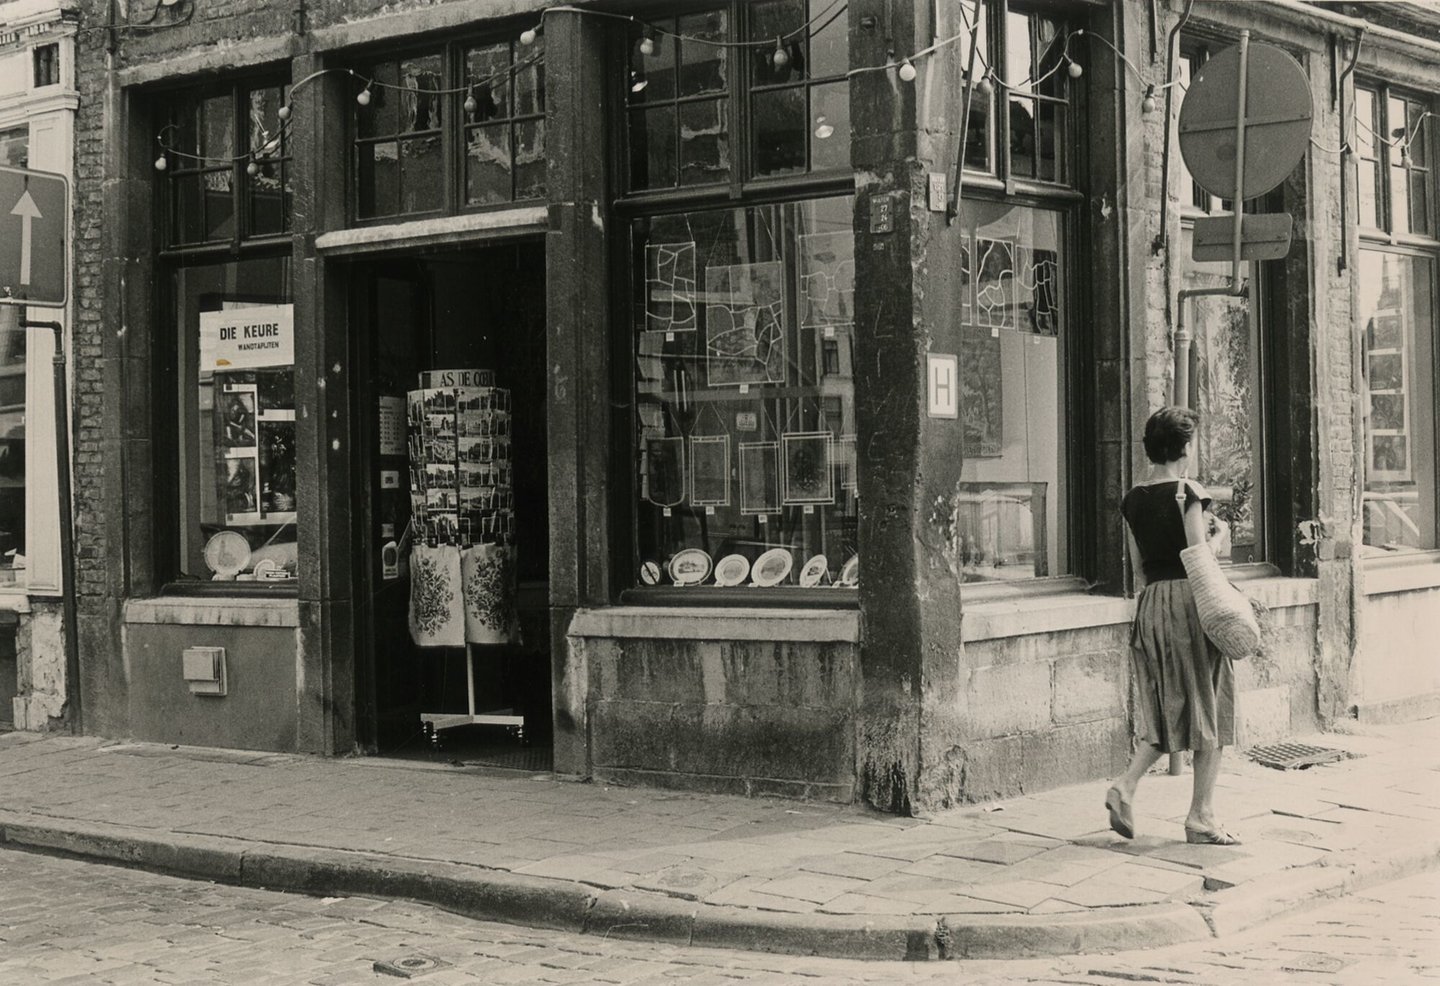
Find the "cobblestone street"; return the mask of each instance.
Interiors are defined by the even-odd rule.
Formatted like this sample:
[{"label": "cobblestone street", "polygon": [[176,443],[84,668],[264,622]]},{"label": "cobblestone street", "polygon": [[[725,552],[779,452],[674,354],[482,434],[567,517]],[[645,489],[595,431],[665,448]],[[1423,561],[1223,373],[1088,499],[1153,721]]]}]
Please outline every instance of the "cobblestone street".
[{"label": "cobblestone street", "polygon": [[322,899],[237,888],[28,853],[0,852],[0,984],[312,984],[316,986],[401,981],[374,969],[376,963],[434,959],[439,966],[410,980],[428,984],[475,983],[755,984],[916,982],[1113,984],[1127,982],[1206,984],[1388,984],[1440,982],[1440,875],[1430,872],[1400,881],[1216,942],[1113,955],[1040,960],[912,963],[840,961],[637,944],[472,921],[421,905],[361,898]]}]

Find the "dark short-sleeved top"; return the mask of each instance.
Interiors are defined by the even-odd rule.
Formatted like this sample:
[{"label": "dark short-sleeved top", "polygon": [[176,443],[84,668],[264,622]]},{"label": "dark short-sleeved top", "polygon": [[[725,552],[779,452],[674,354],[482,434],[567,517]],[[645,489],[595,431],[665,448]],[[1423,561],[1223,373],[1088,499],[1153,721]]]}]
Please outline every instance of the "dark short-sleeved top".
[{"label": "dark short-sleeved top", "polygon": [[[1121,504],[1121,512],[1129,526],[1141,555],[1142,569],[1147,583],[1187,578],[1179,553],[1188,545],[1182,515],[1176,503],[1176,495],[1180,480],[1134,486],[1124,497]],[[1206,511],[1210,508],[1211,500],[1202,487],[1192,481],[1186,486],[1186,508],[1197,500]]]}]

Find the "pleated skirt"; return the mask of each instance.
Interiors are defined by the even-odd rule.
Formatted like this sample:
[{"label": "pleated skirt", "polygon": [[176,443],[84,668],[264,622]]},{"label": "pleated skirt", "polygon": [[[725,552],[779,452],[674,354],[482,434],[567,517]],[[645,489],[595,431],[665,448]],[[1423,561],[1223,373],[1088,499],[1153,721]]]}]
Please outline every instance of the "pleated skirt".
[{"label": "pleated skirt", "polygon": [[1163,751],[1210,750],[1234,744],[1235,703],[1233,665],[1204,635],[1188,581],[1181,578],[1147,584],[1139,596],[1131,637],[1131,653],[1137,687],[1137,727],[1143,740]]}]

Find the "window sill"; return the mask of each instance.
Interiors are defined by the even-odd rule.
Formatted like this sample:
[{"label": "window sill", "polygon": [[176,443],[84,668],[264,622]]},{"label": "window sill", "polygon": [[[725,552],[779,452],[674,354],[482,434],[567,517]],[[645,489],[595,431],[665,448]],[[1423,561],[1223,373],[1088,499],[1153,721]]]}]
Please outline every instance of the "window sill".
[{"label": "window sill", "polygon": [[578,611],[572,620],[566,635],[578,637],[618,638],[652,638],[719,641],[740,640],[830,642],[859,643],[859,611],[799,609],[632,606],[619,607]]},{"label": "window sill", "polygon": [[1390,554],[1361,558],[1361,592],[1367,596],[1418,590],[1440,587],[1440,551],[1426,551],[1397,556]]},{"label": "window sill", "polygon": [[233,596],[229,597],[164,597],[128,600],[124,605],[124,622],[130,624],[241,626],[294,628],[299,626],[299,604],[296,598],[263,598]]},{"label": "window sill", "polygon": [[19,614],[23,615],[31,613],[30,595],[25,591],[23,584],[18,588],[11,586],[0,592],[0,612]]},{"label": "window sill", "polygon": [[809,609],[852,609],[858,606],[858,590],[841,587],[772,587],[766,588],[703,586],[683,587],[669,586],[631,588],[621,592],[620,601],[622,605],[649,607],[703,608],[717,610],[737,608],[761,611]]}]

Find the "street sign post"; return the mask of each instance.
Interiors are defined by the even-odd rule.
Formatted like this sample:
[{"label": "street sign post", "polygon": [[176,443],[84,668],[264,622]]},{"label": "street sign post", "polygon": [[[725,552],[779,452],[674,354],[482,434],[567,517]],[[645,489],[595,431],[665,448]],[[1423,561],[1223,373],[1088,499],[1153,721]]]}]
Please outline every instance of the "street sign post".
[{"label": "street sign post", "polygon": [[68,283],[65,242],[69,213],[69,189],[67,180],[61,175],[23,169],[0,167],[0,304],[63,307],[68,303]]}]

